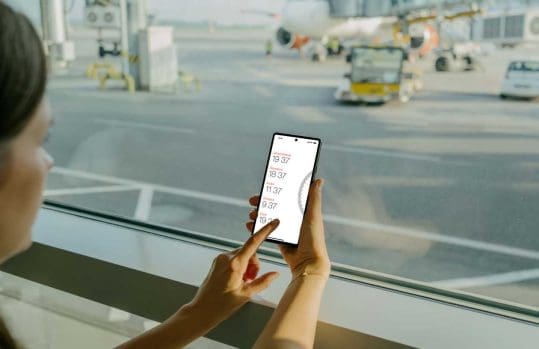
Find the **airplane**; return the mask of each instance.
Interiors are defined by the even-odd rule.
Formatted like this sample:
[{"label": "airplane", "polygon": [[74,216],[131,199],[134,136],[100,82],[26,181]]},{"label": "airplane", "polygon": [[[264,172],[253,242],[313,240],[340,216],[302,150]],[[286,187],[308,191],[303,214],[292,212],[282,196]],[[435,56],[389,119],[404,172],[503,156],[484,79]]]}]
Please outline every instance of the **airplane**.
[{"label": "airplane", "polygon": [[[275,37],[278,43],[285,48],[301,50],[306,46],[313,60],[324,60],[328,52],[334,53],[326,47],[330,40],[338,40],[340,44],[336,54],[341,52],[343,42],[347,40],[382,43],[394,43],[396,39],[403,41],[408,45],[411,50],[415,50],[421,56],[425,55],[438,46],[439,36],[435,27],[427,22],[438,19],[436,15],[428,15],[408,18],[407,14],[401,13],[397,15],[368,17],[339,17],[333,16],[329,0],[289,0],[285,4],[281,14],[259,11],[243,11],[260,14],[264,14],[281,21],[276,31]],[[445,20],[451,20],[465,16],[472,16],[480,12],[473,10],[447,16],[441,16]],[[425,5],[424,8],[432,9],[432,6]]]}]

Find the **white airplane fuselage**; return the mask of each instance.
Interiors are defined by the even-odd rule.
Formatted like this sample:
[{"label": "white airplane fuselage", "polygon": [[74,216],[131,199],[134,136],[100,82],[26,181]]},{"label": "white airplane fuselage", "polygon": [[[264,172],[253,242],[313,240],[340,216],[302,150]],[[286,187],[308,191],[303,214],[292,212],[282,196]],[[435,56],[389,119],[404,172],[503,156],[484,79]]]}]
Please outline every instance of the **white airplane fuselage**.
[{"label": "white airplane fuselage", "polygon": [[313,0],[295,1],[286,1],[282,14],[282,27],[291,33],[307,36],[312,39],[319,40],[329,37],[333,37],[341,39],[360,38],[369,38],[373,37],[381,32],[383,26],[395,22],[395,18],[377,17],[343,18],[330,17],[330,11],[329,2],[321,0]]}]

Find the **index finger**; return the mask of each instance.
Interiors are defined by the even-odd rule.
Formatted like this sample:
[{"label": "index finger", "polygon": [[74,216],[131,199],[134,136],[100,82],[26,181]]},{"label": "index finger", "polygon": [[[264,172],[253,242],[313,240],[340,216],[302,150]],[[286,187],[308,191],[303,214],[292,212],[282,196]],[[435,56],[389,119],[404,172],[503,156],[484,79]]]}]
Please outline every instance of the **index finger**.
[{"label": "index finger", "polygon": [[261,195],[256,195],[249,198],[249,203],[253,206],[257,206],[259,204],[260,196]]},{"label": "index finger", "polygon": [[257,232],[250,237],[240,249],[236,256],[242,261],[247,261],[251,256],[255,254],[258,248],[265,240],[277,227],[280,223],[277,218],[266,225]]}]

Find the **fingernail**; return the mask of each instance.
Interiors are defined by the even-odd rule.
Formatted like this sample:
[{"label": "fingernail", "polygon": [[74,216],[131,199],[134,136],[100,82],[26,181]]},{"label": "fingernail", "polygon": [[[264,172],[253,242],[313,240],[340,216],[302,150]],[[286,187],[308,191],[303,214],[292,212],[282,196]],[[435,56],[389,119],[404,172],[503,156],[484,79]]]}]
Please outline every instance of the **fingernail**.
[{"label": "fingernail", "polygon": [[316,187],[319,189],[321,189],[323,185],[323,181],[324,182],[322,179],[318,179],[316,182]]},{"label": "fingernail", "polygon": [[275,219],[273,220],[272,220],[270,224],[271,224],[272,227],[276,227],[280,224],[280,220],[279,219]]}]

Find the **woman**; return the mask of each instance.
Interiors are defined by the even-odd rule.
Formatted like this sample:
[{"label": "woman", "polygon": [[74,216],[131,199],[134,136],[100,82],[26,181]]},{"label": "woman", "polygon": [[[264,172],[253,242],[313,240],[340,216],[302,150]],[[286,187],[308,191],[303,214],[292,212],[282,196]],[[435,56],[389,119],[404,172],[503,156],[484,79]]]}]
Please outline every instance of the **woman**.
[{"label": "woman", "polygon": [[[0,263],[31,246],[31,229],[42,200],[42,193],[47,173],[53,165],[53,160],[43,148],[52,119],[45,93],[47,76],[46,63],[41,41],[27,18],[23,15],[15,12],[0,1]],[[181,308],[165,322],[120,346],[121,349],[142,348],[180,348],[206,333],[247,303],[252,296],[267,288],[278,274],[273,272],[258,276],[259,262],[256,256],[256,250],[269,234],[278,226],[279,222],[275,220],[250,237],[241,248],[216,256],[208,275],[193,300]],[[321,211],[321,189],[323,181],[319,179],[310,188],[310,200],[303,225],[301,242],[298,248],[280,247],[283,257],[291,268],[292,279],[272,317],[255,344],[255,348],[308,348],[313,346],[316,323],[322,293],[330,272],[330,264],[325,244]],[[0,321],[0,348],[15,348],[16,344],[5,327]],[[256,211],[252,210],[246,227],[250,231],[253,227]],[[257,205],[259,198],[255,196],[249,200],[253,207]]]}]

